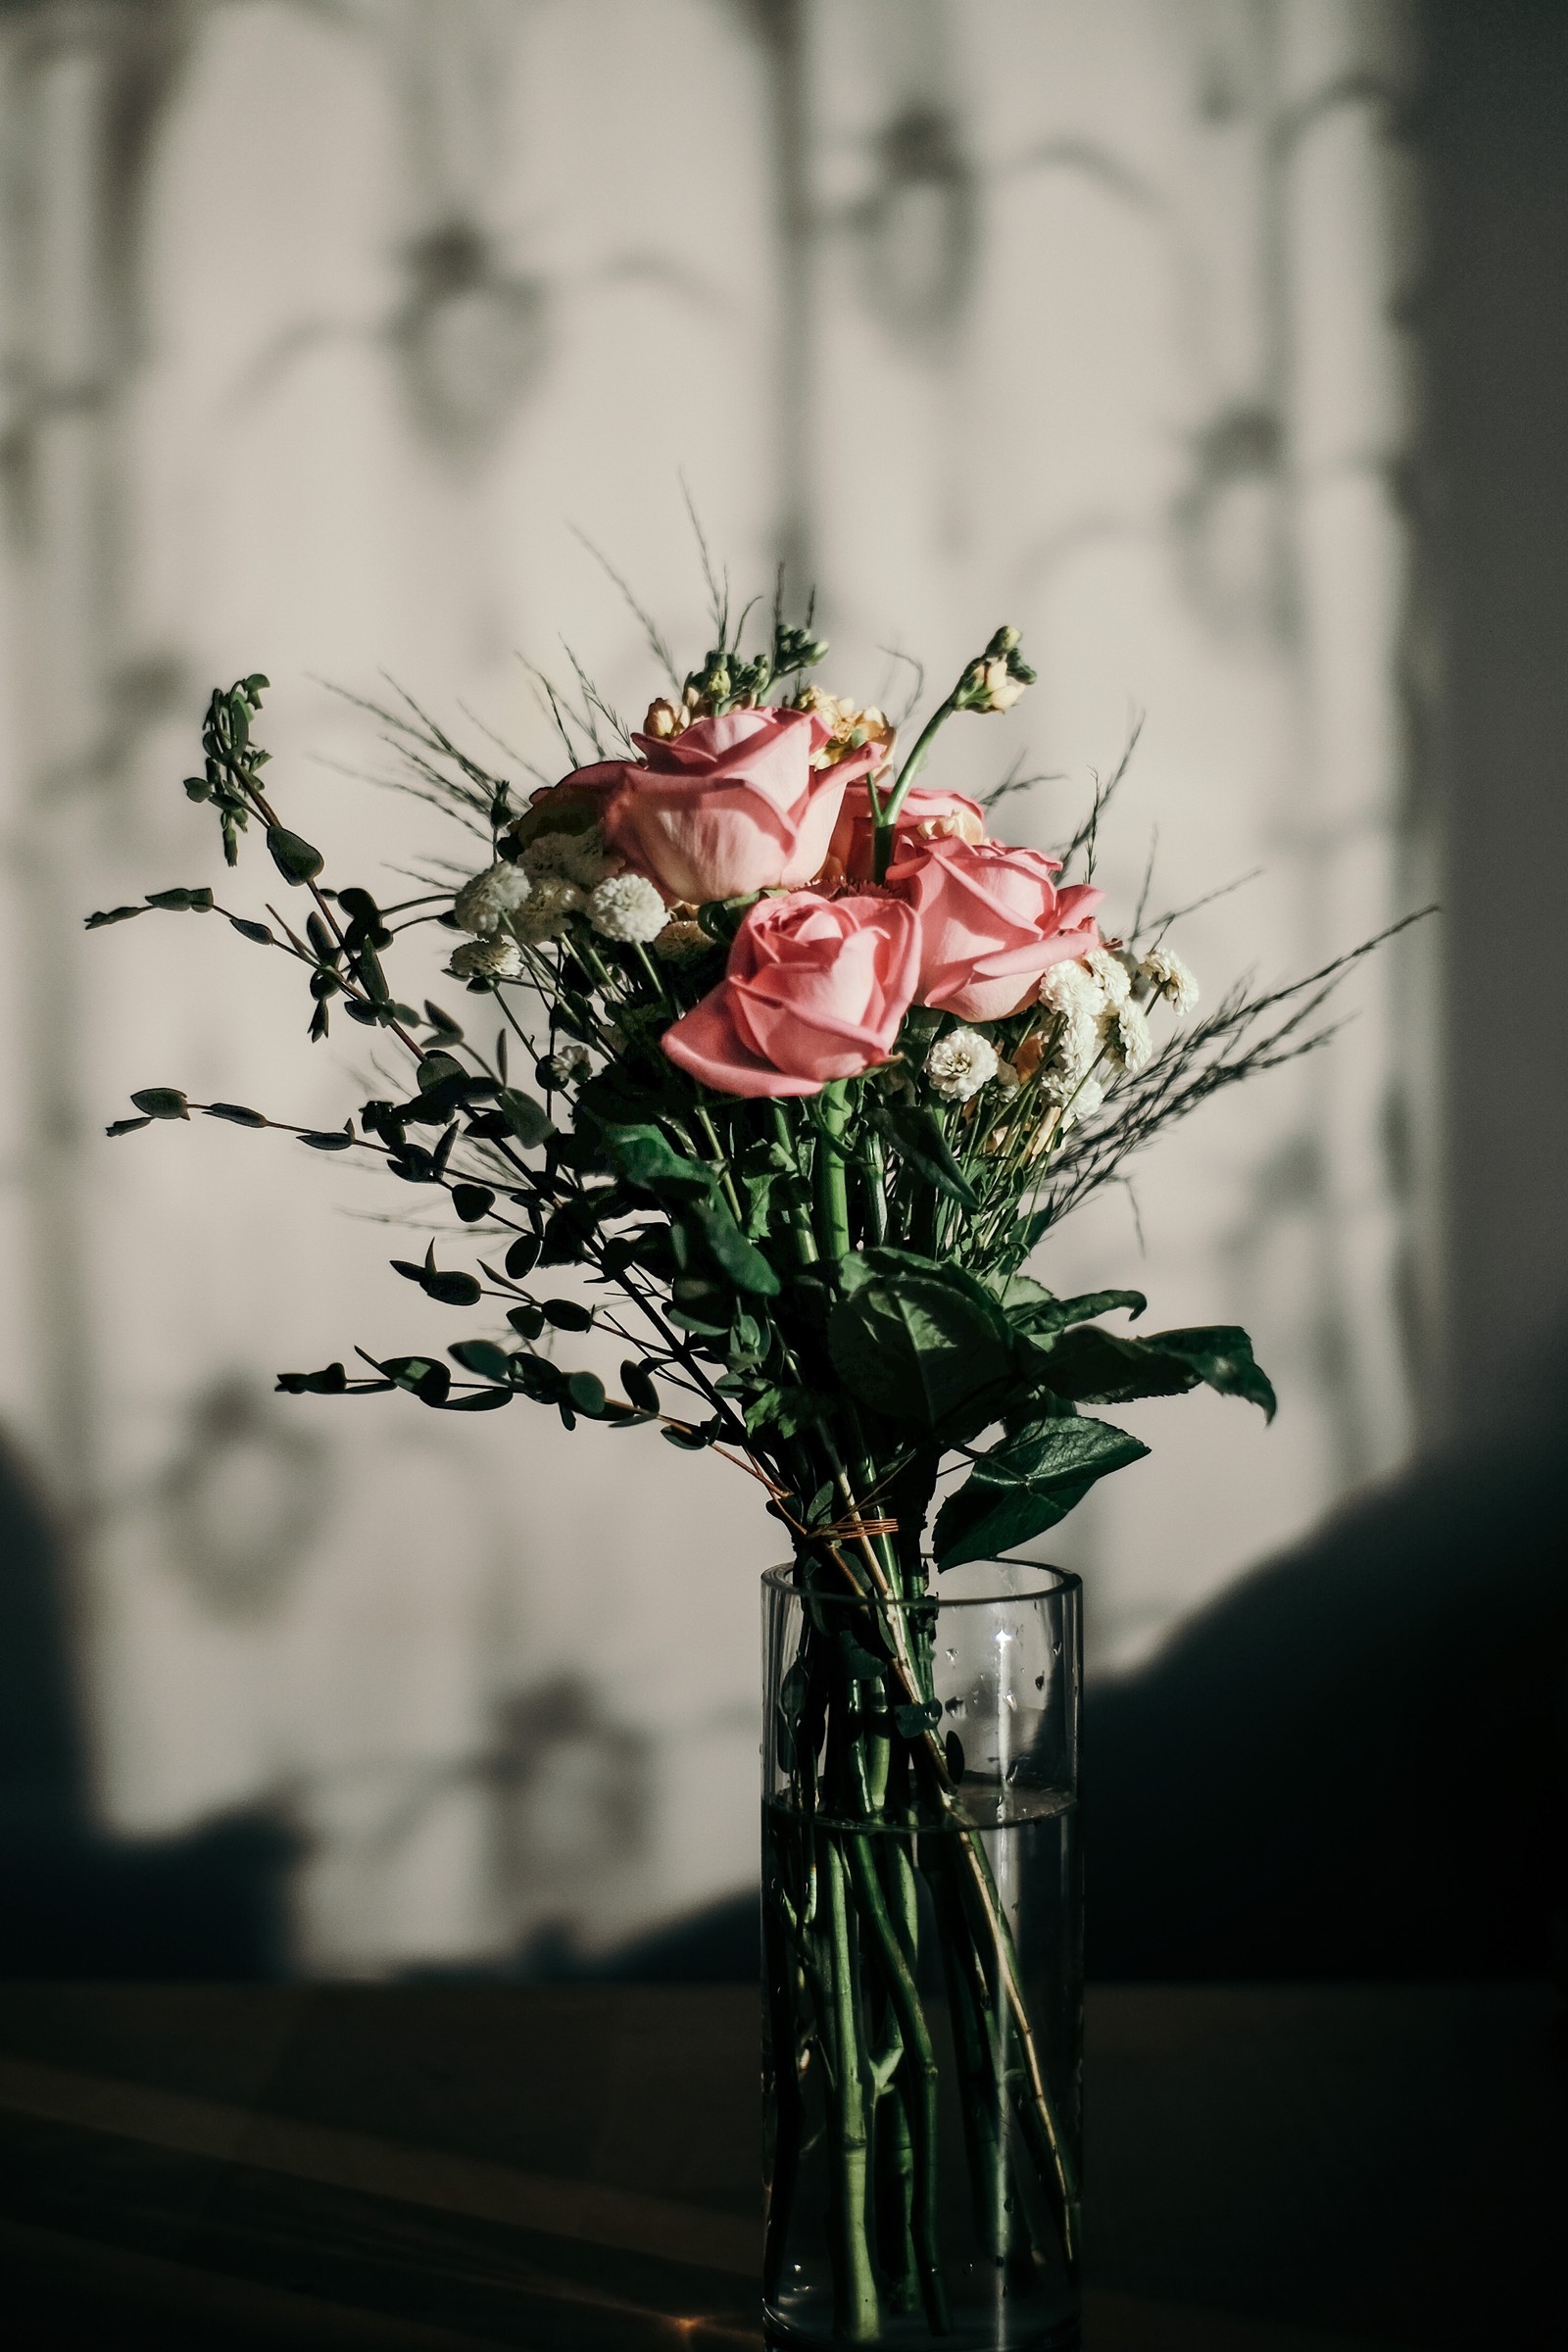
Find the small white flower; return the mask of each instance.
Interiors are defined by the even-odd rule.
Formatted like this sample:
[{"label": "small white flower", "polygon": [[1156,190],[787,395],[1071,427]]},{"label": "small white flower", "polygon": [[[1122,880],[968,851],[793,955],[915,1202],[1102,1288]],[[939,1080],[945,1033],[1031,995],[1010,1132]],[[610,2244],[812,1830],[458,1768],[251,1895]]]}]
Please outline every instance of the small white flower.
[{"label": "small white flower", "polygon": [[1084,960],[1089,971],[1101,985],[1106,1005],[1117,1010],[1130,1001],[1132,981],[1126,964],[1118,954],[1108,949],[1099,948],[1090,952]]},{"label": "small white flower", "polygon": [[564,879],[545,878],[536,881],[527,904],[514,919],[514,926],[519,938],[529,944],[542,944],[559,937],[564,932],[571,916],[583,907],[585,895],[578,886]]},{"label": "small white flower", "polygon": [[1022,1082],[1018,1071],[1011,1062],[1004,1059],[1000,1061],[995,1075],[995,1082],[1001,1095],[1005,1099],[1018,1092]]},{"label": "small white flower", "polygon": [[1155,996],[1167,1002],[1179,1016],[1184,1016],[1195,1009],[1200,1000],[1200,989],[1197,979],[1183,959],[1167,948],[1156,946],[1149,951],[1139,964],[1139,976]]},{"label": "small white flower", "polygon": [[529,876],[514,864],[499,861],[468,881],[456,895],[453,910],[460,928],[480,938],[499,932],[505,920],[524,905],[531,893]]},{"label": "small white flower", "polygon": [[1040,983],[1039,1002],[1050,1010],[1071,1018],[1078,1016],[1096,1019],[1103,1010],[1107,1001],[1104,989],[1083,960],[1067,959],[1049,966]]},{"label": "small white flower", "polygon": [[580,1041],[566,1040],[562,1043],[546,1063],[552,1082],[557,1086],[564,1086],[576,1082],[590,1066],[590,1056],[587,1049]]},{"label": "small white flower", "polygon": [[1102,1026],[1102,1043],[1105,1059],[1111,1068],[1134,1074],[1146,1067],[1152,1054],[1152,1040],[1146,1015],[1141,1007],[1130,1001],[1106,1014]]},{"label": "small white flower", "polygon": [[1104,1090],[1096,1079],[1085,1080],[1079,1085],[1063,1117],[1062,1126],[1080,1123],[1093,1117],[1102,1107],[1104,1098]]},{"label": "small white flower", "polygon": [[936,1043],[927,1055],[924,1066],[932,1091],[947,1101],[967,1102],[998,1074],[998,1056],[992,1042],[973,1029],[959,1027]]},{"label": "small white flower", "polygon": [[608,939],[629,943],[650,943],[661,935],[668,920],[668,909],[657,887],[643,876],[627,872],[602,879],[587,899],[588,917],[595,930]]},{"label": "small white flower", "polygon": [[524,969],[523,957],[515,940],[499,934],[492,937],[480,937],[466,942],[455,950],[448,967],[453,976],[465,980],[514,980],[522,976]]}]

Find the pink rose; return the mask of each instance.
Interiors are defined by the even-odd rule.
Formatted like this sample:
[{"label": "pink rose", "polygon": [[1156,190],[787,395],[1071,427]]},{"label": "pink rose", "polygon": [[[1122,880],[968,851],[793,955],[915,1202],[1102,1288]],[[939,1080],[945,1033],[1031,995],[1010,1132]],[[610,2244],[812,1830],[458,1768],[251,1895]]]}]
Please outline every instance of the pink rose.
[{"label": "pink rose", "polygon": [[[985,812],[976,802],[949,791],[911,786],[895,819],[893,858],[901,857],[911,839],[926,841],[952,836],[978,844],[986,838]],[[849,795],[835,826],[828,852],[850,881],[869,881],[872,877],[873,824],[867,793],[863,789]]]},{"label": "pink rose", "polygon": [[870,743],[829,768],[814,769],[810,760],[827,740],[828,725],[814,713],[759,708],[697,720],[672,739],[634,734],[646,761],[612,761],[576,771],[565,783],[601,795],[606,842],[632,869],[652,880],[670,901],[707,902],[809,881],[822,865],[847,785],[864,773],[879,753]]},{"label": "pink rose", "polygon": [[913,993],[920,960],[916,918],[903,902],[883,895],[831,898],[804,891],[762,901],[748,912],[732,944],[725,978],[663,1035],[663,1051],[679,1065],[714,1091],[748,1097],[807,1096],[886,1060]]},{"label": "pink rose", "polygon": [[919,918],[922,953],[916,1001],[971,1021],[990,1021],[1020,1010],[1032,1001],[1044,972],[1055,962],[1083,956],[1101,943],[1091,912],[1103,893],[1083,884],[1058,890],[1054,880],[1061,862],[1032,849],[945,838],[926,843],[908,841],[888,873],[888,885],[906,898]]}]

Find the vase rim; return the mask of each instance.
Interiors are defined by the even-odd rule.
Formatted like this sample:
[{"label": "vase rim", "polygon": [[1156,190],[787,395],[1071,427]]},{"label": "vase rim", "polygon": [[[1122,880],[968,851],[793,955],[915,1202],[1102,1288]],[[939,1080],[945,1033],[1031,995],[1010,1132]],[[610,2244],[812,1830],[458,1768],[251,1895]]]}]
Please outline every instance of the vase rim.
[{"label": "vase rim", "polygon": [[[997,1579],[988,1581],[980,1591],[945,1591],[935,1586],[923,1593],[905,1597],[870,1595],[852,1592],[813,1592],[810,1597],[817,1603],[858,1608],[872,1597],[884,1609],[929,1608],[933,1601],[944,1611],[1030,1602],[1082,1594],[1082,1578],[1047,1562],[1001,1557],[963,1564],[966,1571],[995,1570],[1011,1579],[1021,1576],[1041,1581],[1022,1587]],[[769,1592],[794,1593],[802,1591],[796,1580],[795,1562],[782,1562],[763,1571],[760,1584]]]}]

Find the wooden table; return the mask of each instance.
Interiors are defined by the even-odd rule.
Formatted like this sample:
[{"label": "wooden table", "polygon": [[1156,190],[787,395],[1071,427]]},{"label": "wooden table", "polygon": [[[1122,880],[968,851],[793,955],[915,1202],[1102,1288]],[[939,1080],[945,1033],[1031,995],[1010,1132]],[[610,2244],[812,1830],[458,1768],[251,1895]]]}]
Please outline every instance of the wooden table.
[{"label": "wooden table", "polygon": [[[390,2352],[483,2352],[484,2347],[757,2346],[757,2001],[746,1987],[211,1987],[0,1985],[0,2318],[8,2346],[341,2347]],[[1545,1987],[1097,1988],[1090,2003],[1088,2352],[1537,2351],[1568,2344],[1564,2260],[1568,2080],[1562,2006]]]}]

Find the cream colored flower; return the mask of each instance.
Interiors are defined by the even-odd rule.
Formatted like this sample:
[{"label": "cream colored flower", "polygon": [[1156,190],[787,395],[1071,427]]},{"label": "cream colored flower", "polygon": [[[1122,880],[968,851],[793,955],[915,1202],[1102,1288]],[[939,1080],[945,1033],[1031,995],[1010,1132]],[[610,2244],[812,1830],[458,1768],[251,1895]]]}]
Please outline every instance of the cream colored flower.
[{"label": "cream colored flower", "polygon": [[1105,1005],[1117,1010],[1131,1000],[1132,979],[1125,962],[1113,950],[1098,947],[1089,953],[1083,960],[1087,968],[1102,989]]},{"label": "cream colored flower", "polygon": [[516,865],[499,860],[465,884],[455,897],[453,911],[460,928],[477,937],[492,935],[529,899],[531,886],[528,874]]},{"label": "cream colored flower", "polygon": [[514,927],[518,937],[528,944],[538,945],[558,938],[565,931],[571,916],[582,909],[586,900],[582,889],[568,880],[545,877],[536,881],[529,901],[514,919]]},{"label": "cream colored flower", "polygon": [[966,1102],[998,1074],[998,1055],[990,1040],[971,1028],[959,1027],[938,1041],[928,1053],[924,1065],[929,1085],[934,1093],[948,1101]]},{"label": "cream colored flower", "polygon": [[1076,1090],[1062,1119],[1063,1126],[1081,1123],[1093,1117],[1102,1108],[1104,1098],[1104,1090],[1097,1080],[1090,1078],[1084,1080]]},{"label": "cream colored flower", "polygon": [[892,755],[896,729],[877,707],[858,708],[853,701],[832,695],[812,684],[803,688],[792,707],[815,713],[829,728],[827,740],[811,757],[811,767],[820,770],[831,766],[869,743],[876,746],[881,756],[874,764],[879,769]]},{"label": "cream colored flower", "polygon": [[667,922],[653,943],[654,953],[662,959],[678,967],[691,964],[712,952],[716,944],[700,923],[692,919],[676,918]]},{"label": "cream colored flower", "polygon": [[564,879],[587,891],[620,869],[620,861],[607,851],[602,827],[595,823],[586,828],[553,830],[540,833],[523,849],[522,864],[527,874],[536,881]]},{"label": "cream colored flower", "polygon": [[1139,964],[1139,976],[1154,996],[1167,1002],[1179,1016],[1185,1016],[1195,1009],[1200,1000],[1199,982],[1183,959],[1172,951],[1160,945],[1149,950]]},{"label": "cream colored flower", "polygon": [[684,703],[676,705],[663,698],[659,698],[650,704],[643,724],[642,732],[660,741],[667,741],[683,732],[689,722],[691,714]]},{"label": "cream colored flower", "polygon": [[1134,1074],[1146,1067],[1152,1055],[1152,1040],[1146,1014],[1140,1006],[1130,1001],[1105,1014],[1101,1026],[1102,1047],[1105,1062],[1112,1069]]},{"label": "cream colored flower", "polygon": [[509,936],[498,934],[490,937],[478,937],[466,942],[455,950],[447,968],[453,976],[465,980],[510,981],[521,977],[525,968],[522,955],[515,941]]},{"label": "cream colored flower", "polygon": [[652,943],[664,928],[668,917],[665,902],[655,886],[643,876],[626,871],[602,880],[587,898],[587,917],[595,930],[608,939],[627,943]]},{"label": "cream colored flower", "polygon": [[1107,1002],[1105,991],[1085,960],[1073,958],[1053,964],[1042,977],[1038,997],[1039,1004],[1049,1010],[1069,1018],[1097,1019],[1105,1008]]},{"label": "cream colored flower", "polygon": [[553,1083],[558,1087],[576,1082],[585,1072],[591,1063],[588,1049],[577,1040],[564,1040],[548,1059],[546,1065]]}]

